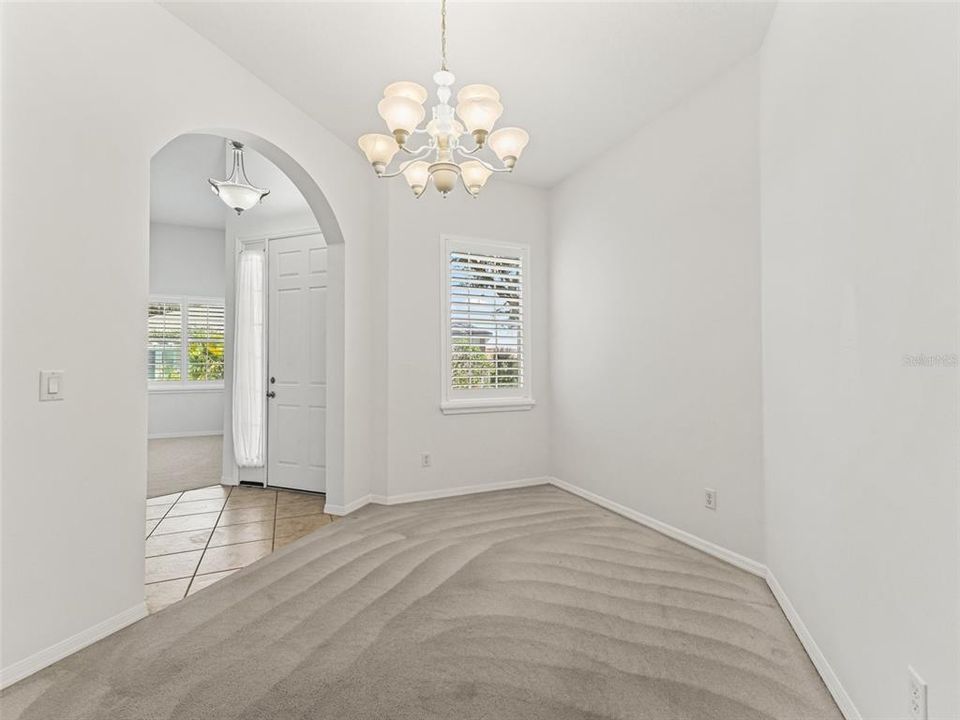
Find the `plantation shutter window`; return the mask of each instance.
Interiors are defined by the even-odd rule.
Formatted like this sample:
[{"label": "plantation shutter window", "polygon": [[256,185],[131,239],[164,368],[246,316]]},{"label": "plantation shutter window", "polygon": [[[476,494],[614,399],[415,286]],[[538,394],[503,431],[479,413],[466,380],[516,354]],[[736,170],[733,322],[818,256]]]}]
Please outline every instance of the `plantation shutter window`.
[{"label": "plantation shutter window", "polygon": [[190,303],[188,307],[187,317],[188,337],[187,352],[188,370],[187,377],[193,381],[222,381],[224,376],[224,306],[213,304],[196,304]]},{"label": "plantation shutter window", "polygon": [[175,390],[188,387],[213,389],[222,387],[224,372],[224,303],[222,299],[160,297],[151,299],[148,305],[148,335],[147,380],[154,390]]},{"label": "plantation shutter window", "polygon": [[443,244],[444,291],[444,383],[441,409],[445,412],[469,412],[529,409],[533,404],[530,391],[529,334],[528,250],[525,246],[446,238]]},{"label": "plantation shutter window", "polygon": [[148,315],[148,380],[152,382],[160,382],[181,381],[182,319],[182,306],[178,303],[155,302],[149,304]]}]

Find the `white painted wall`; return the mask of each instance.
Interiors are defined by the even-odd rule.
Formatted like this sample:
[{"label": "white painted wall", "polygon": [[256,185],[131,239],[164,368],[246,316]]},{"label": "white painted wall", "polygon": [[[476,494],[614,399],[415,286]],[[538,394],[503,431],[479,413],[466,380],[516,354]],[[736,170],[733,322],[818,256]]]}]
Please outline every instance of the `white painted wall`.
[{"label": "white painted wall", "polygon": [[223,298],[225,290],[225,272],[224,231],[220,229],[200,228],[152,222],[150,226],[149,246],[149,292],[153,295],[183,296]]},{"label": "white painted wall", "polygon": [[958,5],[897,3],[781,4],[778,8],[762,52],[763,334],[767,561],[865,718],[907,717],[907,665],[911,663],[929,684],[930,718],[960,718],[958,502],[958,369],[904,367],[905,354],[958,353],[958,254]]},{"label": "white painted wall", "polygon": [[224,430],[224,389],[204,389],[169,390],[151,391],[149,395],[148,408],[148,438],[167,438],[222,434]]},{"label": "white painted wall", "polygon": [[[757,146],[758,67],[751,58],[562,183],[551,196],[551,266],[550,324],[553,402],[552,450],[553,472],[559,478],[757,560],[763,559],[759,305],[759,176]],[[704,509],[704,487],[719,490],[718,511]]]},{"label": "white painted wall", "polygon": [[[225,259],[223,230],[191,227],[152,222],[150,226],[149,273],[149,290],[151,295],[214,298],[225,299],[224,273]],[[148,437],[169,437],[223,433],[224,390],[207,388],[191,388],[179,390],[165,389],[148,392]]]},{"label": "white painted wall", "polygon": [[[345,503],[369,493],[373,463],[368,443],[376,409],[370,379],[375,366],[370,198],[376,182],[355,152],[154,3],[3,6],[2,13],[2,242],[2,431],[2,564],[0,664],[6,669],[67,638],[137,607],[143,600],[143,504],[146,476],[147,393],[143,378],[144,308],[148,295],[149,165],[151,156],[173,137],[202,128],[238,128],[267,140],[301,164],[297,171],[314,180],[328,199],[345,241],[330,250],[331,267],[343,267],[342,354],[330,371],[343,376],[342,391],[331,393],[331,412],[344,411],[344,426],[337,452],[344,482],[330,502]],[[37,373],[40,368],[65,370],[66,400],[53,403],[37,402]],[[82,299],[86,313],[101,319],[101,324],[77,323],[72,307]]]},{"label": "white painted wall", "polygon": [[[547,474],[549,409],[548,289],[547,192],[494,177],[477,200],[460,191],[444,199],[430,189],[418,201],[403,183],[389,187],[387,307],[388,391],[386,495],[393,496],[540,477]],[[531,302],[532,378],[535,407],[529,411],[447,415],[440,412],[441,370],[441,234],[464,235],[481,239],[528,244],[531,250],[529,288]],[[420,452],[431,452],[432,467],[421,468]]]}]

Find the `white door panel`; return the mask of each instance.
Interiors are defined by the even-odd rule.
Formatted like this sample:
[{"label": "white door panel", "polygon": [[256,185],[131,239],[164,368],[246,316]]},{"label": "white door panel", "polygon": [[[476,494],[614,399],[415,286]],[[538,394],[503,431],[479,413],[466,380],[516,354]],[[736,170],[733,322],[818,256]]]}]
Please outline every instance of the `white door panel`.
[{"label": "white door panel", "polygon": [[326,249],[319,234],[271,240],[269,244],[269,307],[268,390],[276,394],[269,400],[268,485],[320,492],[325,491],[326,348],[326,318],[327,276]]}]

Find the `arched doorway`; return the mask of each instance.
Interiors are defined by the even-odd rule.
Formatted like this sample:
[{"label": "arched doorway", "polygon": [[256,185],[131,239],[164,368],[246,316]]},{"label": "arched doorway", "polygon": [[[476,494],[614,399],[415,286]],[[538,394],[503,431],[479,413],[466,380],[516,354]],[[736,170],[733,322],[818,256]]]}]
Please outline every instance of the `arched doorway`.
[{"label": "arched doorway", "polygon": [[[244,142],[250,181],[280,190],[288,185],[300,199],[304,210],[293,219],[265,216],[261,205],[253,208],[239,218],[207,190],[205,176],[223,177],[225,168],[193,173],[181,184],[189,186],[191,202],[195,194],[202,194],[203,201],[222,210],[225,221],[222,243],[224,265],[221,298],[221,365],[220,388],[222,395],[222,474],[216,481],[227,487],[254,481],[268,485],[267,468],[276,469],[265,457],[259,474],[237,466],[234,460],[232,427],[234,358],[237,316],[236,285],[239,253],[256,245],[269,258],[268,246],[282,246],[305,239],[320,238],[316,250],[323,253],[324,298],[322,313],[326,341],[323,346],[325,382],[324,422],[314,441],[324,456],[324,483],[319,487],[295,489],[324,492],[334,502],[343,495],[343,276],[342,232],[329,204],[314,179],[286,153],[264,139],[241,131],[208,129],[175,137],[154,154],[156,160],[187,139],[194,143],[186,152],[196,154],[197,148],[221,145],[226,150],[228,140]],[[295,524],[301,534],[312,529],[304,512],[299,521],[287,520],[281,508],[269,519],[257,511],[259,498],[241,487],[228,498],[229,491],[218,494],[216,487],[197,487],[148,501],[146,584],[149,607],[152,588],[163,599],[184,597],[187,588],[196,589],[215,576],[236,568],[213,561],[223,548],[244,544],[245,561],[234,559],[229,562],[247,564],[291,540],[290,535],[281,535],[280,523]],[[188,318],[211,305],[188,301],[189,291],[184,291],[184,302],[177,308],[183,329],[182,373],[176,378],[192,376],[193,329]],[[268,480],[273,499],[287,497],[291,483]],[[154,298],[152,270],[148,313],[168,298]],[[303,508],[317,509],[310,498],[294,498]],[[259,172],[252,172],[251,162],[258,157]],[[283,192],[274,192],[273,203],[280,202]],[[246,502],[230,508],[237,495]],[[152,418],[153,393],[148,401]],[[155,232],[151,216],[151,244]]]}]

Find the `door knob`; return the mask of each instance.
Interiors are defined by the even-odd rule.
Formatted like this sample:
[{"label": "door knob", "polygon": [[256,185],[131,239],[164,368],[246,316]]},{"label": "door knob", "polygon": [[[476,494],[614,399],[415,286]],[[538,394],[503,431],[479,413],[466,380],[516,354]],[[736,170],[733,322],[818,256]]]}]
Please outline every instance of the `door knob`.
[{"label": "door knob", "polygon": [[274,391],[270,391],[266,393],[266,394],[268,398],[273,398],[276,396],[276,392]]}]

